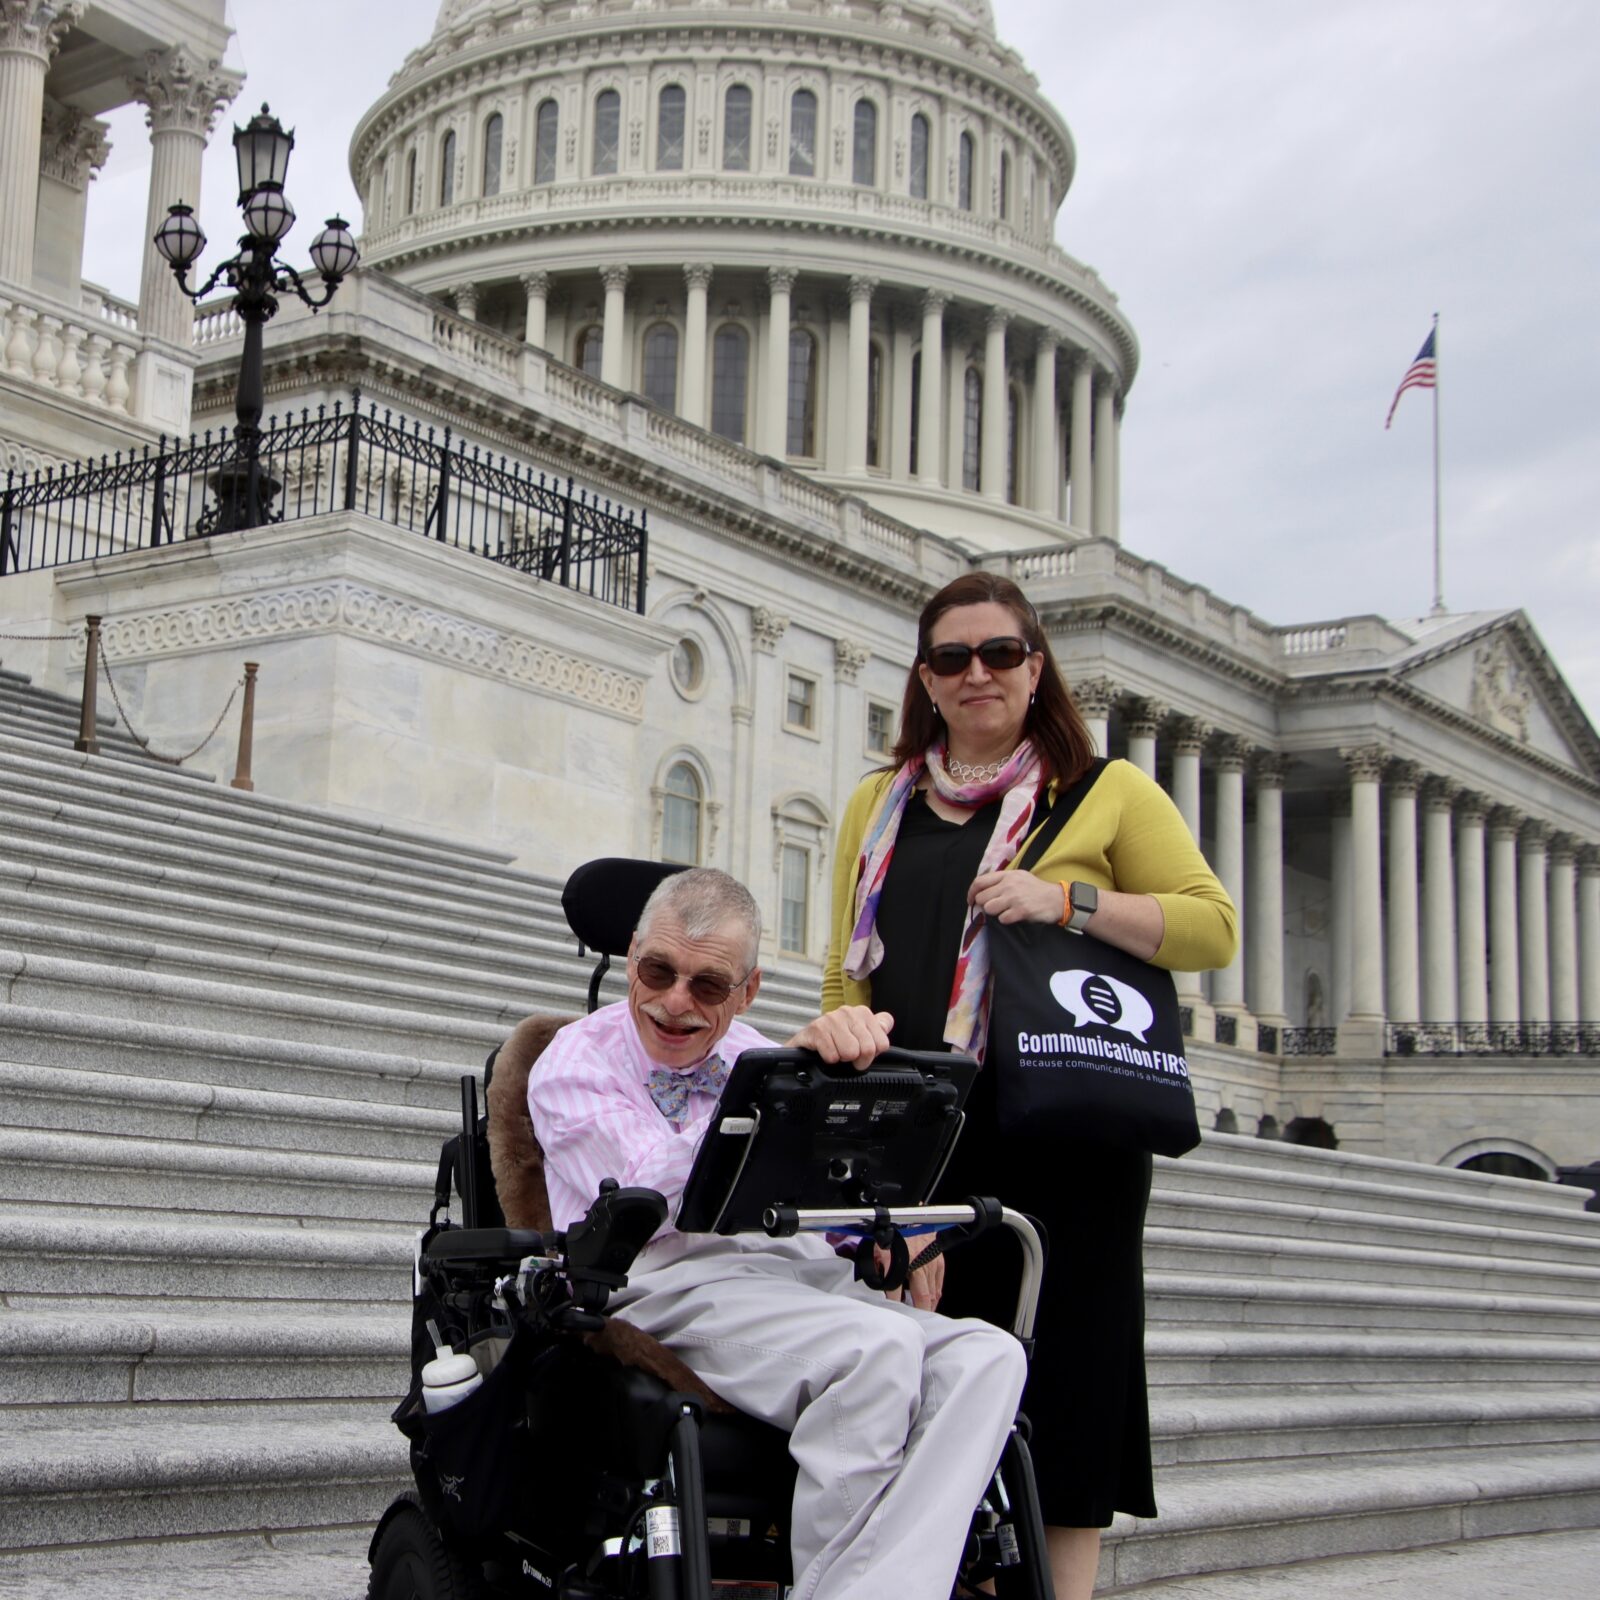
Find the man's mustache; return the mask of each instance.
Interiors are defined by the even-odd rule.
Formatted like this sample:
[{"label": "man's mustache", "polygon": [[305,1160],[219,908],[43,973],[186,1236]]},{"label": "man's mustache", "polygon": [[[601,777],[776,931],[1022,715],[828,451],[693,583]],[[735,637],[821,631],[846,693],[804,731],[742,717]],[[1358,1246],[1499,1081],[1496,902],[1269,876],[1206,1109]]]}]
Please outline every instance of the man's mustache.
[{"label": "man's mustache", "polygon": [[649,1019],[661,1026],[680,1030],[704,1031],[710,1024],[693,1012],[682,1016],[675,1016],[663,1006],[652,1004],[644,1004],[640,1008]]}]

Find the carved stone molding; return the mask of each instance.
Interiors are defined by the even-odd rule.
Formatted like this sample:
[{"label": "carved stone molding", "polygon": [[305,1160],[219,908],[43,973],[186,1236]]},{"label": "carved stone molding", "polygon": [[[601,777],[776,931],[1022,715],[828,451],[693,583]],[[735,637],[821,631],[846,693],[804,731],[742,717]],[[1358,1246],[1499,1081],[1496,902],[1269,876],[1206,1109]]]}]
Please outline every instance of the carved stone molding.
[{"label": "carved stone molding", "polygon": [[24,52],[32,54],[47,62],[53,57],[64,35],[79,23],[88,8],[85,0],[6,0],[0,0],[0,47],[9,52]]},{"label": "carved stone molding", "polygon": [[798,271],[792,268],[770,267],[765,274],[771,294],[787,294],[792,291],[798,277]]},{"label": "carved stone molding", "polygon": [[233,101],[243,87],[243,77],[215,60],[208,61],[181,44],[162,51],[151,51],[144,56],[144,73],[126,79],[133,99],[147,106],[147,124],[154,133],[182,130],[208,140],[218,113]]},{"label": "carved stone molding", "polygon": [[691,289],[707,290],[714,274],[714,266],[708,263],[699,262],[686,264],[683,269],[687,287]]},{"label": "carved stone molding", "polygon": [[625,290],[631,275],[629,266],[622,264],[611,264],[601,268],[600,274],[606,290]]},{"label": "carved stone molding", "polygon": [[1210,725],[1200,718],[1191,716],[1180,716],[1174,720],[1170,738],[1170,742],[1175,753],[1186,755],[1198,755],[1203,749],[1212,731]]},{"label": "carved stone molding", "polygon": [[1492,837],[1516,839],[1525,820],[1522,814],[1510,807],[1496,806],[1490,810],[1488,817],[1488,829]]},{"label": "carved stone molding", "polygon": [[1142,698],[1133,702],[1124,719],[1126,731],[1132,737],[1155,737],[1169,713],[1169,708],[1162,702],[1148,698]]},{"label": "carved stone molding", "polygon": [[1422,794],[1424,810],[1430,812],[1451,812],[1462,791],[1461,786],[1451,779],[1431,775],[1424,783]]},{"label": "carved stone molding", "polygon": [[81,191],[109,158],[111,146],[107,137],[109,125],[78,108],[47,98],[45,102],[40,157],[40,173]]},{"label": "carved stone molding", "polygon": [[522,274],[520,281],[529,297],[547,298],[551,283],[551,274],[544,271],[533,271]]},{"label": "carved stone molding", "polygon": [[1071,694],[1082,716],[1088,719],[1105,719],[1120,696],[1121,690],[1114,681],[1105,676],[1075,682],[1071,688]]},{"label": "carved stone molding", "polygon": [[1600,876],[1600,845],[1586,844],[1578,850],[1578,864],[1580,876],[1587,878]]},{"label": "carved stone molding", "polygon": [[1424,770],[1417,762],[1401,759],[1397,759],[1388,763],[1384,770],[1384,781],[1391,794],[1415,797],[1422,787],[1425,776]]},{"label": "carved stone molding", "polygon": [[1475,791],[1461,789],[1458,803],[1459,821],[1464,825],[1483,826],[1493,809],[1492,802],[1484,795]]},{"label": "carved stone molding", "polygon": [[1528,738],[1528,714],[1533,701],[1533,694],[1506,637],[1498,633],[1481,646],[1475,654],[1469,708],[1472,715],[1496,730],[1525,743]]},{"label": "carved stone molding", "polygon": [[765,606],[753,608],[751,615],[751,622],[754,644],[759,652],[770,654],[775,652],[789,625],[790,619]]},{"label": "carved stone molding", "polygon": [[1552,830],[1549,824],[1539,819],[1529,819],[1520,830],[1520,842],[1523,854],[1544,855],[1552,837]]},{"label": "carved stone molding", "polygon": [[1345,764],[1348,777],[1352,783],[1365,782],[1380,782],[1389,759],[1388,753],[1381,745],[1369,745],[1351,749],[1342,750],[1340,754]]},{"label": "carved stone molding", "polygon": [[[345,581],[331,582],[167,608],[103,623],[101,638],[108,659],[143,660],[215,646],[333,632],[358,636],[467,669],[518,686],[540,690],[639,722],[644,712],[644,678],[571,655],[527,636],[513,634]],[[69,649],[81,664],[84,647],[81,637]]]},{"label": "carved stone molding", "polygon": [[1212,760],[1217,769],[1224,772],[1244,772],[1250,764],[1253,748],[1246,739],[1236,734],[1223,733],[1217,735],[1214,743]]},{"label": "carved stone molding", "polygon": [[942,316],[949,304],[952,296],[946,292],[935,290],[927,290],[922,297],[922,308],[925,316],[930,314]]},{"label": "carved stone molding", "polygon": [[850,302],[865,301],[869,302],[878,286],[878,280],[872,277],[858,275],[848,278],[848,297]]},{"label": "carved stone molding", "polygon": [[1582,841],[1572,833],[1552,831],[1549,838],[1547,854],[1552,865],[1570,865],[1575,862],[1582,848]]},{"label": "carved stone molding", "polygon": [[845,639],[836,639],[834,645],[835,668],[838,679],[849,684],[856,683],[861,669],[870,658],[870,651],[865,647]]},{"label": "carved stone molding", "polygon": [[1291,759],[1284,754],[1263,750],[1256,750],[1251,756],[1250,769],[1257,789],[1274,789],[1281,790],[1285,787]]}]

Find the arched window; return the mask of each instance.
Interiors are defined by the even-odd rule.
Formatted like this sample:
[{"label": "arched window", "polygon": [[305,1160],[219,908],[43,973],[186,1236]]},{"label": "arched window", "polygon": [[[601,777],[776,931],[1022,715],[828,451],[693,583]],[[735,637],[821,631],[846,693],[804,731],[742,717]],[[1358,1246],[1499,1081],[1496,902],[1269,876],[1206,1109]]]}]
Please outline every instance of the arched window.
[{"label": "arched window", "polygon": [[866,464],[870,467],[880,467],[883,355],[882,347],[873,341],[868,348],[867,419]]},{"label": "arched window", "polygon": [[578,331],[575,347],[575,364],[589,376],[597,379],[601,378],[603,349],[603,327],[598,324],[591,324]]},{"label": "arched window", "polygon": [[1019,431],[1020,397],[1015,384],[1008,387],[1007,432],[1006,499],[1011,504],[1018,504],[1019,462]]},{"label": "arched window", "polygon": [[1010,212],[1011,162],[1008,152],[1002,151],[1000,161],[999,191],[998,200],[998,215],[1001,220],[1007,220]]},{"label": "arched window", "polygon": [[812,176],[816,171],[817,98],[810,90],[799,90],[794,93],[791,103],[788,171],[791,175]]},{"label": "arched window", "polygon": [[919,471],[920,422],[921,410],[922,353],[919,349],[913,354],[911,372],[911,400],[909,470],[910,475],[916,476]]},{"label": "arched window", "polygon": [[660,91],[658,106],[657,152],[656,165],[658,170],[681,170],[684,165],[684,151],[686,104],[686,92],[680,85],[668,85]]},{"label": "arched window", "polygon": [[913,198],[927,199],[930,158],[930,126],[928,118],[920,113],[916,113],[911,121],[909,192]]},{"label": "arched window", "polygon": [[857,102],[854,114],[852,180],[855,185],[870,186],[876,182],[877,142],[877,108],[872,101],[864,99]]},{"label": "arched window", "polygon": [[724,99],[723,168],[728,171],[750,171],[751,164],[752,90],[746,85],[732,85],[726,91]]},{"label": "arched window", "polygon": [[688,762],[679,761],[668,770],[662,789],[661,857],[665,862],[699,865],[701,858],[703,791],[699,776]]},{"label": "arched window", "polygon": [[676,408],[679,336],[675,327],[666,323],[656,323],[646,331],[643,349],[643,393],[646,399],[661,409],[670,412]]},{"label": "arched window", "polygon": [[775,809],[775,837],[779,908],[777,932],[779,948],[783,953],[809,957],[819,954],[812,927],[818,910],[816,888],[820,888],[821,866],[831,829],[828,816],[814,800],[798,794],[783,798]]},{"label": "arched window", "polygon": [[749,341],[747,332],[736,324],[728,323],[719,328],[713,340],[712,431],[735,443],[744,444],[749,368]]},{"label": "arched window", "polygon": [[960,137],[959,146],[958,191],[958,207],[965,211],[973,210],[973,182],[975,159],[975,146],[971,133],[963,132]]},{"label": "arched window", "polygon": [[964,389],[962,472],[964,489],[976,491],[980,488],[980,477],[983,388],[982,379],[976,368],[968,367],[965,374]]},{"label": "arched window", "polygon": [[482,194],[486,197],[497,195],[501,188],[503,135],[504,125],[502,116],[497,112],[489,118],[484,131]]},{"label": "arched window", "polygon": [[546,184],[555,181],[557,167],[559,127],[559,108],[556,100],[547,98],[538,105],[536,115],[535,147],[533,180],[535,184]]},{"label": "arched window", "polygon": [[786,449],[790,456],[815,457],[815,432],[817,381],[817,343],[812,334],[801,328],[791,329],[789,341],[787,440]]},{"label": "arched window", "polygon": [[454,200],[457,140],[455,132],[451,130],[445,133],[441,145],[440,206],[448,206],[452,204]]},{"label": "arched window", "polygon": [[406,167],[406,188],[405,215],[410,216],[415,212],[417,200],[417,152],[413,150],[408,153]]},{"label": "arched window", "polygon": [[620,94],[614,90],[604,90],[595,99],[592,162],[593,173],[597,175],[615,174],[618,169],[620,138]]}]

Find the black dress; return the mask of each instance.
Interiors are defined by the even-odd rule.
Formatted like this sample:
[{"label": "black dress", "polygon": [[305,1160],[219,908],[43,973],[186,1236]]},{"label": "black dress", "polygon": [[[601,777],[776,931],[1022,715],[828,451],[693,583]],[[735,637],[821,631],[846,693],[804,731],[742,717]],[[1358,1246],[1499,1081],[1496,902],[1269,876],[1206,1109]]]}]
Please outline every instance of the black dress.
[{"label": "black dress", "polygon": [[[1064,1139],[1035,1144],[999,1136],[991,1081],[981,1071],[968,1104],[968,1123],[937,1198],[954,1201],[975,1193],[993,1194],[1042,1223],[1049,1247],[1024,1408],[1030,1420],[1042,1513],[1047,1525],[1103,1528],[1118,1510],[1145,1517],[1155,1516],[1144,1364],[1142,1238],[1151,1174],[1150,1157]],[[893,1041],[905,1048],[940,1049],[969,888],[998,815],[998,803],[975,813],[964,825],[943,820],[916,793],[902,820],[877,914],[885,958],[871,977],[872,1005],[894,1015]],[[1021,1257],[1012,1235],[1003,1231],[952,1254],[941,1311],[1009,1326],[1017,1295]]]}]

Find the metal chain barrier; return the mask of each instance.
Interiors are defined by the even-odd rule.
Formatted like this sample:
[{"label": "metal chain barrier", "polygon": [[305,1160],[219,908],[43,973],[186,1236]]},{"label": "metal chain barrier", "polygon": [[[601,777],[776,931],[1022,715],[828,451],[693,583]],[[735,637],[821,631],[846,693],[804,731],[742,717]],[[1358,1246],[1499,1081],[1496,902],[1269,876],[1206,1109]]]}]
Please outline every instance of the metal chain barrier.
[{"label": "metal chain barrier", "polygon": [[27,642],[71,642],[80,636],[75,633],[66,635],[26,635],[0,634],[0,641]]},{"label": "metal chain barrier", "polygon": [[148,741],[135,730],[123,706],[106,654],[103,639],[99,641],[99,657],[100,665],[112,694],[120,720],[129,735],[151,759],[168,765],[179,766],[191,759],[207,746],[216,735],[227,716],[245,680],[242,676],[235,684],[223,708],[207,735],[188,752],[177,756],[167,755],[154,750]]}]

